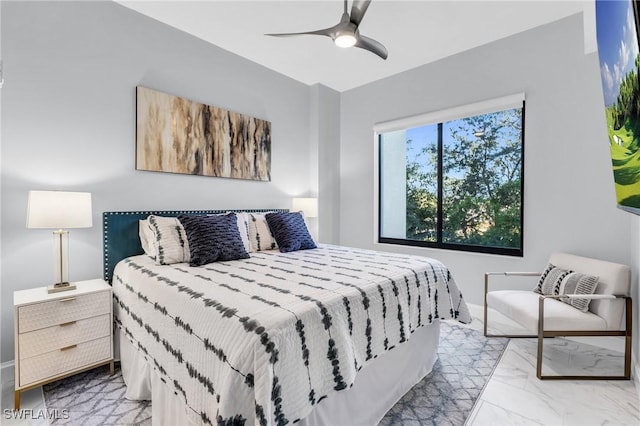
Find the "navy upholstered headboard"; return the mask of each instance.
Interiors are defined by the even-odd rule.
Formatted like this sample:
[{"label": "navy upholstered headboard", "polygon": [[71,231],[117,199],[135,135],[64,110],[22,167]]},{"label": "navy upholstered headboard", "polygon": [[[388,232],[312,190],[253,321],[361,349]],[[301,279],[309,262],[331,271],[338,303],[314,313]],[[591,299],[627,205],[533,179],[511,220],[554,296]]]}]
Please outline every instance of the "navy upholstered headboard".
[{"label": "navy upholstered headboard", "polygon": [[143,253],[139,237],[138,221],[146,218],[150,215],[166,216],[170,217],[182,214],[193,215],[221,214],[232,211],[237,212],[250,212],[257,213],[275,211],[288,211],[285,209],[248,209],[244,210],[202,210],[144,211],[103,212],[103,277],[107,282],[111,282],[114,269],[118,262],[130,256],[138,255]]}]

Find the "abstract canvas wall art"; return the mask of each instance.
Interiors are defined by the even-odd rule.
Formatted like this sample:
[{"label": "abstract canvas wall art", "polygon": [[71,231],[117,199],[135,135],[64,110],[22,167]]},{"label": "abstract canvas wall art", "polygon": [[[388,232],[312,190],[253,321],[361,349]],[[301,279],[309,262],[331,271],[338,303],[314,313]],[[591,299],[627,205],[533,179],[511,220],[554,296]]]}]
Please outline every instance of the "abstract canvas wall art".
[{"label": "abstract canvas wall art", "polygon": [[168,94],[144,87],[138,86],[136,90],[137,113],[136,118],[136,170],[142,170],[266,181],[270,181],[271,145],[271,122]]}]

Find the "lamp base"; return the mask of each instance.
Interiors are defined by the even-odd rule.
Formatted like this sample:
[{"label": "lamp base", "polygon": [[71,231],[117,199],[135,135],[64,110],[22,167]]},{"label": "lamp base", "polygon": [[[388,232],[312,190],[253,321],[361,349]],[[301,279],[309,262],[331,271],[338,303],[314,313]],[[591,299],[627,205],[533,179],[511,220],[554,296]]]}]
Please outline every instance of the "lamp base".
[{"label": "lamp base", "polygon": [[58,283],[48,286],[47,289],[48,294],[60,292],[65,291],[74,290],[77,288],[75,284],[76,283],[63,282],[65,283]]}]

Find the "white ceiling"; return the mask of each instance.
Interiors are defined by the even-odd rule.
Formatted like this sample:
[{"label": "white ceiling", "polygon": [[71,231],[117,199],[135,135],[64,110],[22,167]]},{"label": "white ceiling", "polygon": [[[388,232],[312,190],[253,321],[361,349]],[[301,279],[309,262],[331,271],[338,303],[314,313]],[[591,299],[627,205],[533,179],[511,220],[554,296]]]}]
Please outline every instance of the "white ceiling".
[{"label": "white ceiling", "polygon": [[136,1],[120,0],[121,4],[285,75],[309,85],[320,83],[339,91],[344,91],[490,42],[538,26],[593,8],[593,1],[547,1],[537,0],[493,1],[373,0],[360,26],[360,33],[384,43],[390,54],[386,61],[364,50],[355,48],[342,49],[334,45],[330,38],[322,36],[307,36],[280,38],[264,36],[265,33],[298,32],[328,28],[339,22],[344,2],[337,0],[312,1],[308,0],[252,1]]}]

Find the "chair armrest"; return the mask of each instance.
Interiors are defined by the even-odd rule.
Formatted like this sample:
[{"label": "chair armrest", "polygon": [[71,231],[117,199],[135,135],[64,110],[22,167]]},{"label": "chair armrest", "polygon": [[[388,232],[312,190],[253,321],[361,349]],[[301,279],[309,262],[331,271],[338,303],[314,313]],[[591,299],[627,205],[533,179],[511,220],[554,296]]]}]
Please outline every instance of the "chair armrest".
[{"label": "chair armrest", "polygon": [[631,296],[625,295],[601,294],[565,294],[563,295],[540,295],[541,300],[542,299],[550,298],[554,299],[567,298],[592,299],[590,300],[599,299],[611,299],[624,298],[628,298]]},{"label": "chair armrest", "polygon": [[487,272],[486,271],[485,276],[492,275],[514,276],[539,276],[542,274],[539,272]]},{"label": "chair armrest", "polygon": [[524,277],[539,276],[542,274],[539,272],[485,272],[484,284],[485,304],[486,302],[486,294],[488,293],[489,277],[497,275],[506,276],[513,276]]}]

